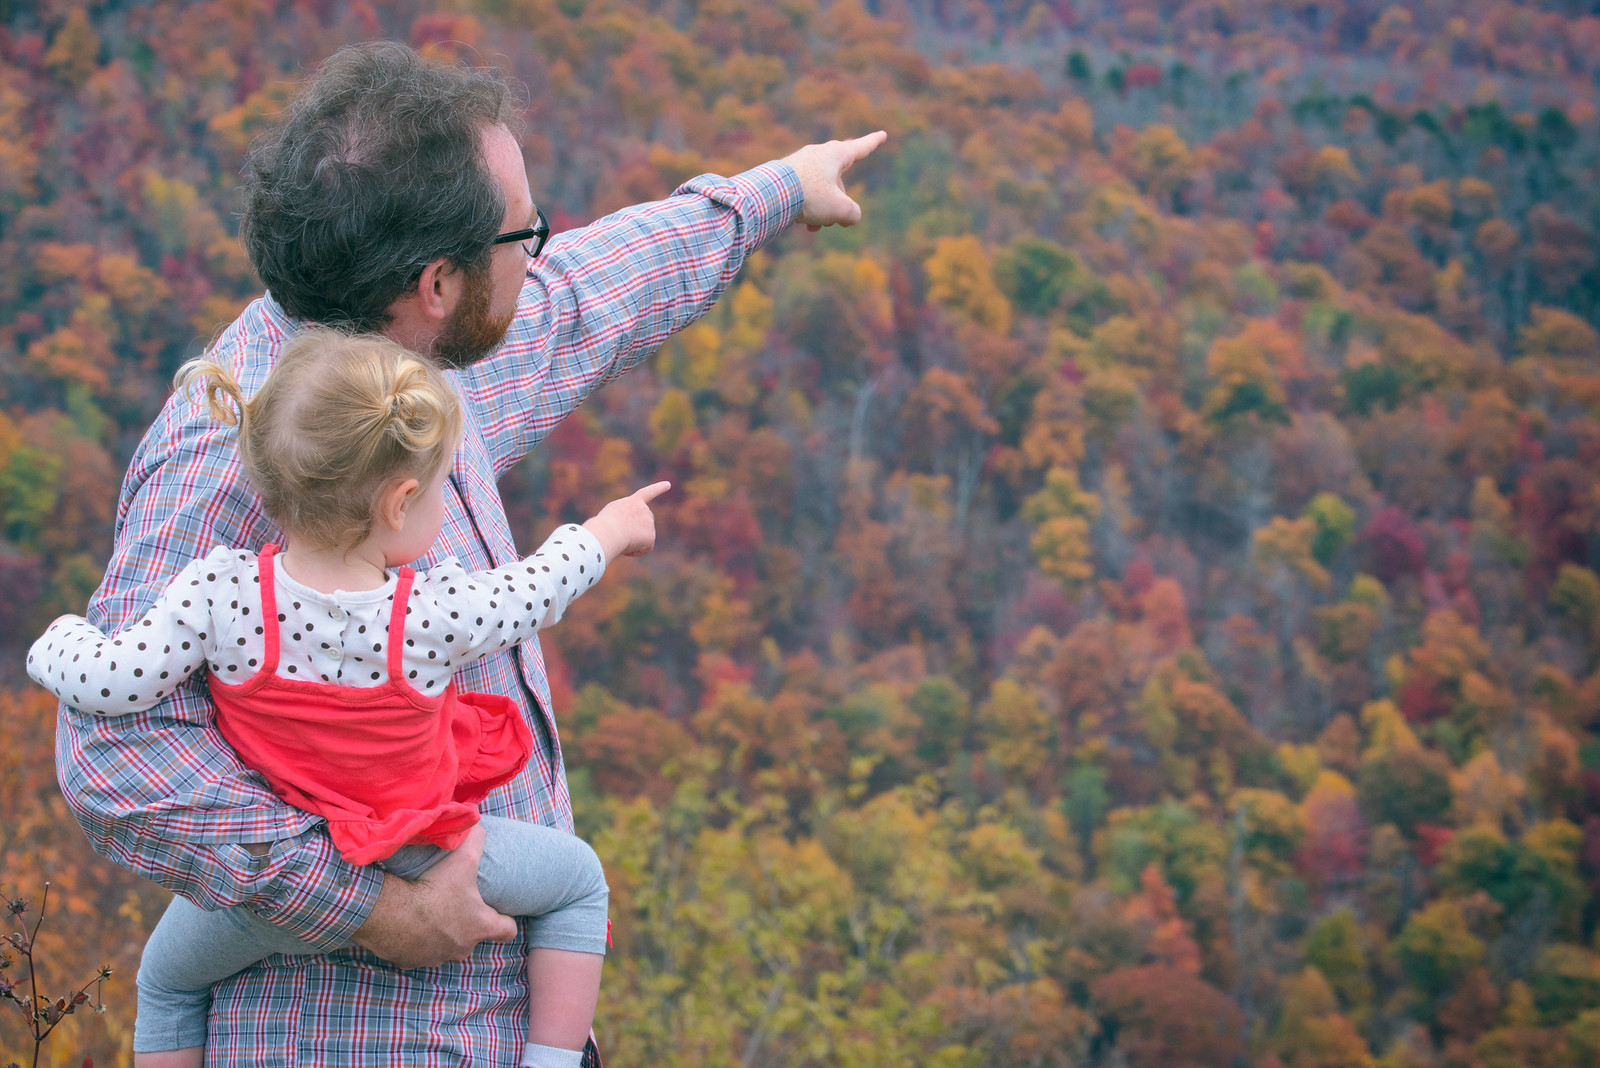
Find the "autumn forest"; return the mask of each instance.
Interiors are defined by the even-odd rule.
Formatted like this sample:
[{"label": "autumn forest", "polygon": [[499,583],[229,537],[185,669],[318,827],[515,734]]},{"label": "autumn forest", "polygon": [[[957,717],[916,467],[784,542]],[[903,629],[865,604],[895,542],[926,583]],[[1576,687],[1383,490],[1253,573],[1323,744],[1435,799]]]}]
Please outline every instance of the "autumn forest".
[{"label": "autumn forest", "polygon": [[[21,673],[22,650],[59,611],[82,611],[108,553],[121,471],[178,367],[260,290],[236,236],[243,152],[319,60],[347,41],[394,36],[448,60],[501,65],[528,89],[523,143],[534,194],[558,232],[669,191],[698,172],[735,173],[815,140],[888,129],[890,142],[850,174],[861,226],[787,235],[752,260],[712,313],[589,401],[500,484],[521,547],[651,479],[670,478],[655,554],[620,565],[544,639],[579,827],[606,863],[616,934],[595,1026],[616,1065],[1150,1068],[1583,1068],[1600,1062],[1600,20],[1582,0],[435,0],[0,0],[0,892],[33,900],[52,883],[42,979],[59,989],[110,963],[105,1012],[68,1019],[40,1063],[127,1065],[137,953],[166,895],[93,855],[57,790],[53,702]],[[10,1005],[0,1003],[0,1062],[32,1050]]]}]

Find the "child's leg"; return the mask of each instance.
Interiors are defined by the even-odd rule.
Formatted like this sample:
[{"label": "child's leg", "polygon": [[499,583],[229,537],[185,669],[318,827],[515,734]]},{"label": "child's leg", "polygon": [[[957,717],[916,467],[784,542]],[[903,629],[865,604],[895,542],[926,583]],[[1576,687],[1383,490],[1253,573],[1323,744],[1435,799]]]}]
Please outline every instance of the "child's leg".
[{"label": "child's leg", "polygon": [[592,1024],[605,950],[608,894],[603,869],[592,848],[576,836],[541,825],[484,816],[486,838],[479,873],[479,887],[485,902],[504,914],[532,917],[529,932],[530,1043],[557,1051],[581,1052]]},{"label": "child's leg", "polygon": [[317,950],[241,908],[205,912],[182,897],[174,897],[146,944],[137,976],[138,1003],[133,1044],[136,1068],[199,1068],[203,1055],[212,985],[273,953],[313,952]]},{"label": "child's leg", "polygon": [[534,947],[528,954],[528,972],[530,1007],[529,1043],[581,1053],[593,1023],[601,977],[603,954]]}]

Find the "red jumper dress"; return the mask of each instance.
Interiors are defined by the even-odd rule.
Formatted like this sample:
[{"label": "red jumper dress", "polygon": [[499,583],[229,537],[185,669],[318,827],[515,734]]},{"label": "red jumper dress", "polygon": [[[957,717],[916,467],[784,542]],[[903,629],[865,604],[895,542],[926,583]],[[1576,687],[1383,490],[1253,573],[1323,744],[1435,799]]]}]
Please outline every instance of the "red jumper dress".
[{"label": "red jumper dress", "polygon": [[424,843],[455,849],[479,818],[477,803],[493,789],[517,775],[532,756],[532,733],[511,699],[497,694],[457,693],[453,680],[439,696],[425,696],[406,682],[402,658],[406,609],[416,574],[410,567],[400,569],[388,627],[387,682],[369,688],[276,677],[281,642],[273,571],[277,546],[268,544],[258,558],[266,652],[260,671],[241,683],[231,684],[209,677],[220,731],[246,765],[264,775],[273,790],[291,805],[326,818],[332,840],[347,861],[363,865],[389,857],[402,845]]}]

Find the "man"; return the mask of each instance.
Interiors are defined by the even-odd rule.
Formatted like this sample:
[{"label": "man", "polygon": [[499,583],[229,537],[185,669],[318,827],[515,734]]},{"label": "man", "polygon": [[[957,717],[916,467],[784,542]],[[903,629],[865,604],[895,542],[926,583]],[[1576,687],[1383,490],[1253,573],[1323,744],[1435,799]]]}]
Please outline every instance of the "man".
[{"label": "man", "polygon": [[[424,565],[454,555],[470,570],[504,563],[517,555],[495,482],[595,387],[629,368],[712,305],[748,255],[797,219],[811,227],[854,223],[861,212],[843,190],[842,172],[882,143],[884,134],[814,146],[731,179],[701,175],[668,200],[627,210],[542,246],[549,231],[531,199],[505,83],[493,73],[428,65],[403,45],[373,44],[344,50],[329,59],[303,90],[280,133],[252,152],[244,225],[246,245],[268,291],[219,337],[211,352],[253,393],[286,341],[306,320],[380,332],[451,367],[469,423],[450,476],[445,530]],[[105,719],[62,708],[57,759],[64,791],[98,852],[208,908],[243,904],[308,942],[308,956],[277,957],[216,986],[207,1063],[220,1065],[517,1063],[524,1025],[523,953],[514,921],[485,907],[476,891],[477,837],[414,884],[343,862],[314,818],[283,804],[221,742],[203,686],[192,684],[151,713]],[[218,543],[255,549],[276,536],[239,469],[231,429],[212,424],[201,407],[174,397],[136,450],[122,491],[112,560],[88,616],[108,632],[139,616],[174,573]],[[461,688],[506,694],[523,710],[539,745],[529,768],[482,806],[486,812],[573,829],[545,666],[536,641],[461,671]],[[314,953],[352,940],[364,949]]]}]

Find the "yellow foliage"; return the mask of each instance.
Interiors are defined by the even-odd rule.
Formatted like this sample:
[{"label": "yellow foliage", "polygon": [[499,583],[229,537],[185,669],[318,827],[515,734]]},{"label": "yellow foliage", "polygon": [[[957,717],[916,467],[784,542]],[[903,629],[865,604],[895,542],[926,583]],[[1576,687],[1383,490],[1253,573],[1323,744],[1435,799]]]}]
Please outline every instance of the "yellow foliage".
[{"label": "yellow foliage", "polygon": [[1519,333],[1519,344],[1524,357],[1549,359],[1576,369],[1595,370],[1600,362],[1600,334],[1585,320],[1561,308],[1536,306],[1532,309],[1530,322],[1522,327]]},{"label": "yellow foliage", "polygon": [[678,381],[692,393],[715,388],[721,365],[722,340],[720,331],[708,321],[702,319],[676,335],[672,342],[675,352],[674,367]]},{"label": "yellow foliage", "polygon": [[633,491],[633,468],[632,445],[626,438],[608,437],[599,444],[591,469],[591,477],[601,499],[615,499]]},{"label": "yellow foliage", "polygon": [[728,297],[729,319],[725,335],[728,345],[747,351],[757,350],[764,342],[772,323],[773,300],[755,286],[747,282],[736,287]]},{"label": "yellow foliage", "polygon": [[1313,180],[1323,185],[1336,185],[1340,183],[1354,183],[1359,181],[1360,175],[1352,163],[1346,149],[1331,145],[1325,145],[1318,149],[1311,159],[1310,173]]},{"label": "yellow foliage", "polygon": [[991,257],[978,237],[970,235],[938,238],[932,253],[925,262],[928,284],[927,296],[930,301],[965,315],[977,323],[999,334],[1010,333],[1011,311],[1009,302],[994,281]]},{"label": "yellow foliage", "polygon": [[1021,452],[1029,469],[1036,470],[1052,468],[1075,469],[1085,456],[1082,397],[1077,387],[1063,377],[1057,376],[1052,378],[1035,398],[1032,415],[1020,443]]},{"label": "yellow foliage", "polygon": [[1027,781],[1037,774],[1049,757],[1053,742],[1053,721],[1036,695],[1030,690],[1007,678],[996,680],[989,698],[980,708],[978,716],[985,729],[989,759],[1011,780]]},{"label": "yellow foliage", "polygon": [[1075,591],[1093,577],[1092,548],[1089,538],[1091,526],[1100,513],[1101,504],[1097,495],[1082,490],[1075,472],[1060,468],[1053,468],[1047,473],[1045,486],[1024,503],[1024,516],[1035,525],[1030,547],[1042,571],[1061,582],[1069,591]]},{"label": "yellow foliage", "polygon": [[274,81],[262,89],[252,92],[240,103],[211,117],[207,124],[208,131],[229,158],[242,158],[251,141],[260,134],[277,123],[288,102],[291,83]]},{"label": "yellow foliage", "polygon": [[976,878],[981,887],[991,890],[1037,880],[1040,872],[1041,851],[1028,845],[1022,834],[1014,828],[996,823],[982,823],[964,835],[962,857],[965,866]]},{"label": "yellow foliage", "polygon": [[1214,341],[1207,355],[1207,373],[1218,382],[1219,388],[1231,388],[1248,381],[1261,382],[1267,389],[1268,395],[1281,404],[1283,395],[1278,382],[1305,374],[1304,353],[1299,339],[1271,319],[1254,319],[1238,335]]},{"label": "yellow foliage", "polygon": [[747,645],[755,632],[751,607],[748,601],[733,595],[733,583],[726,576],[718,575],[716,583],[706,594],[700,604],[698,616],[690,626],[690,635],[702,650],[728,652]]},{"label": "yellow foliage", "polygon": [[1448,227],[1451,221],[1453,209],[1448,180],[1441,179],[1434,182],[1419,186],[1409,191],[1405,202],[1407,214],[1414,219],[1432,227]]},{"label": "yellow foliage", "polygon": [[1318,775],[1315,782],[1302,803],[1302,816],[1306,812],[1313,799],[1324,800],[1351,798],[1355,797],[1355,787],[1345,776],[1331,770],[1324,769]]},{"label": "yellow foliage", "polygon": [[695,412],[688,394],[684,389],[670,388],[665,390],[650,415],[648,421],[653,447],[658,453],[665,455],[674,452],[686,433],[695,427]]},{"label": "yellow foliage", "polygon": [[153,170],[146,170],[141,185],[141,193],[145,208],[149,211],[151,222],[164,249],[174,252],[188,248],[195,234],[191,225],[192,217],[207,210],[201,206],[199,195],[195,187],[179,178],[167,178]]},{"label": "yellow foliage", "polygon": [[1287,742],[1283,742],[1278,745],[1276,752],[1279,763],[1301,792],[1308,791],[1316,782],[1322,772],[1322,763],[1317,747],[1313,745],[1297,745]]},{"label": "yellow foliage", "polygon": [[99,273],[102,285],[123,314],[143,314],[153,309],[155,305],[170,298],[170,289],[158,275],[141,265],[131,256],[119,253],[109,253],[100,258]]},{"label": "yellow foliage", "polygon": [[1157,123],[1149,125],[1140,130],[1134,141],[1131,164],[1134,178],[1152,195],[1169,195],[1191,176],[1194,168],[1194,158],[1187,145],[1172,126]]},{"label": "yellow foliage", "polygon": [[[1233,793],[1229,803],[1235,812],[1241,812],[1245,830],[1255,844],[1280,858],[1287,859],[1297,849],[1305,834],[1304,817],[1299,807],[1287,797],[1277,791],[1251,788],[1240,788]],[[1264,858],[1256,858],[1256,863],[1262,863]]]},{"label": "yellow foliage", "polygon": [[1457,826],[1466,827],[1478,823],[1487,823],[1499,828],[1508,818],[1514,821],[1518,818],[1525,789],[1522,777],[1504,772],[1494,751],[1484,750],[1451,775],[1453,799],[1453,821]]},{"label": "yellow foliage", "polygon": [[1388,699],[1381,699],[1365,705],[1361,712],[1361,723],[1367,734],[1366,754],[1380,753],[1395,749],[1417,748],[1420,743],[1394,702]]},{"label": "yellow foliage", "polygon": [[17,448],[22,445],[24,438],[23,432],[14,419],[4,412],[0,410],[0,471],[9,466],[11,457]]},{"label": "yellow foliage", "polygon": [[81,88],[96,70],[101,41],[91,26],[86,8],[75,8],[68,15],[44,56],[45,66],[57,77],[74,89]]},{"label": "yellow foliage", "polygon": [[1294,519],[1278,516],[1254,533],[1254,552],[1263,565],[1281,565],[1299,576],[1316,589],[1330,589],[1332,584],[1330,575],[1311,553],[1317,530],[1315,521],[1310,515]]},{"label": "yellow foliage", "polygon": [[1523,845],[1555,869],[1575,873],[1584,837],[1583,830],[1569,820],[1558,818],[1537,823],[1530,827],[1523,838]]},{"label": "yellow foliage", "polygon": [[1116,367],[1092,367],[1086,372],[1083,385],[1083,402],[1087,430],[1096,440],[1109,441],[1121,425],[1133,415],[1142,399],[1136,375],[1131,369]]},{"label": "yellow foliage", "polygon": [[1139,250],[1148,254],[1157,252],[1165,235],[1164,221],[1148,200],[1124,182],[1105,183],[1092,194],[1089,206],[1089,217],[1101,236],[1111,240],[1130,239]]},{"label": "yellow foliage", "polygon": [[1378,1063],[1356,1025],[1345,1016],[1334,1013],[1306,1021],[1302,1026],[1300,1035],[1292,1046],[1300,1053],[1290,1062],[1296,1065],[1311,1064],[1318,1068],[1374,1068]]}]

